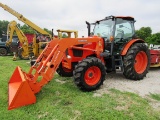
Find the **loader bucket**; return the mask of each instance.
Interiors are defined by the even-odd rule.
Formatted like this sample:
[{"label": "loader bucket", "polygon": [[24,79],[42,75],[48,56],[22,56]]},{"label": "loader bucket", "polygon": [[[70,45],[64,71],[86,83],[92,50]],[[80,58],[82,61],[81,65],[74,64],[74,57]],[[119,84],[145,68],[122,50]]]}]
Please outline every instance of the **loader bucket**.
[{"label": "loader bucket", "polygon": [[10,79],[8,87],[8,110],[9,110],[23,106],[35,103],[36,102],[36,98],[33,91],[31,89],[27,80],[26,79],[25,74],[27,74],[23,72],[20,67],[17,67],[14,72]]}]

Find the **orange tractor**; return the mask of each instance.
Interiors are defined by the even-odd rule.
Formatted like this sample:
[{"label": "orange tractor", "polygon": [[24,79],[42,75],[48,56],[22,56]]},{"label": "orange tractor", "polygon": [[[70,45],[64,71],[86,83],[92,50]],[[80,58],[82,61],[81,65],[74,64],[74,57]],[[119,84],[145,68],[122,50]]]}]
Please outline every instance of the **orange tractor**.
[{"label": "orange tractor", "polygon": [[[134,23],[135,22],[134,18],[126,16],[110,16],[92,23],[87,22],[88,32],[89,37],[77,38],[57,38],[53,40],[48,44],[27,73],[23,71],[20,67],[17,67],[14,72],[10,79],[9,84],[9,98],[9,105],[8,109],[10,110],[19,107],[35,103],[36,102],[36,98],[35,94],[41,90],[43,86],[52,80],[55,72],[62,76],[68,77],[73,76],[75,84],[82,90],[89,91],[97,89],[102,85],[105,78],[106,72],[117,71],[121,70],[127,79],[138,80],[143,79],[146,75],[148,71],[150,64],[150,56],[148,48],[145,44],[143,40],[134,38],[135,34]],[[91,30],[92,24],[94,28],[92,33]]]}]

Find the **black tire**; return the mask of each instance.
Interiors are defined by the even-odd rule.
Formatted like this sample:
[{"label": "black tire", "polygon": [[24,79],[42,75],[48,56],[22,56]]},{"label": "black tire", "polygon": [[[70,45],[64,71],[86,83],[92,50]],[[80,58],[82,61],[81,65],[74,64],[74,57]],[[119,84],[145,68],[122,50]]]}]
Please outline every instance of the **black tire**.
[{"label": "black tire", "polygon": [[[89,57],[85,59],[77,64],[74,71],[73,72],[73,76],[75,84],[82,90],[87,91],[91,91],[97,89],[102,85],[104,80],[105,80],[106,70],[105,66],[100,59],[99,59],[95,57]],[[89,69],[90,71],[90,68],[92,72],[88,72]],[[99,78],[97,79],[94,81],[95,78]],[[99,72],[99,77],[98,75]],[[86,76],[87,74],[87,78]]]},{"label": "black tire", "polygon": [[[150,53],[148,47],[143,43],[137,43],[133,44],[124,57],[124,70],[123,75],[128,79],[136,80],[140,80],[144,78],[148,72],[150,65]],[[139,60],[137,57],[138,55],[140,58]]]},{"label": "black tire", "polygon": [[6,56],[8,54],[7,49],[4,48],[0,48],[0,56]]},{"label": "black tire", "polygon": [[73,75],[73,70],[69,70],[69,69],[63,67],[61,62],[57,70],[56,71],[60,76],[65,77],[72,77]]},{"label": "black tire", "polygon": [[35,64],[36,60],[31,60],[30,63],[31,67],[32,66]]}]

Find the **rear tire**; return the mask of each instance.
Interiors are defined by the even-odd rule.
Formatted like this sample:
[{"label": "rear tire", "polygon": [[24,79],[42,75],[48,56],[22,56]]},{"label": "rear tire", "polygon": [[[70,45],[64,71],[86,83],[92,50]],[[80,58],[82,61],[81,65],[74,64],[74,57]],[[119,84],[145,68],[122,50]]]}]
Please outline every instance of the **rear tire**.
[{"label": "rear tire", "polygon": [[124,57],[124,73],[123,71],[124,76],[128,79],[137,80],[139,80],[144,78],[148,72],[150,64],[150,55],[149,50],[145,44],[143,43],[135,43],[135,44],[131,46],[131,47],[128,51],[126,55]]},{"label": "rear tire", "polygon": [[4,48],[0,48],[0,56],[6,56],[8,54],[6,49]]},{"label": "rear tire", "polygon": [[73,72],[74,81],[77,86],[82,90],[89,91],[97,89],[102,85],[104,80],[105,80],[106,71],[105,66],[100,59],[99,59],[95,57],[91,57],[87,58],[77,64],[74,71]]}]

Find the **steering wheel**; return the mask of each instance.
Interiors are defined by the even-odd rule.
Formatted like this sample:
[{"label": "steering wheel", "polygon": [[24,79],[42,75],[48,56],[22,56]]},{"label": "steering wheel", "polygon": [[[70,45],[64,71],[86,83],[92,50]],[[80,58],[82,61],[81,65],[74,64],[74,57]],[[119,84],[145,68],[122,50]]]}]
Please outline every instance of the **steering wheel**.
[{"label": "steering wheel", "polygon": [[105,32],[103,32],[102,35],[107,36],[107,33]]}]

